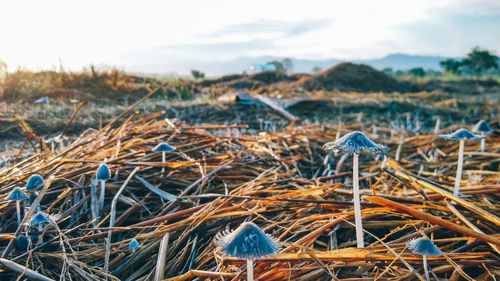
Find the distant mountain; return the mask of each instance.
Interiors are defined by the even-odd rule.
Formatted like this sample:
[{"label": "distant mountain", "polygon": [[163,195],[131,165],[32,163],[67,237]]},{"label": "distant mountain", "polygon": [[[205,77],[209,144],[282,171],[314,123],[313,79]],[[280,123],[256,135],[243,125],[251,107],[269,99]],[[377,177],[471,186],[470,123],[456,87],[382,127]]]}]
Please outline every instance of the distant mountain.
[{"label": "distant mountain", "polygon": [[395,70],[407,70],[416,67],[421,67],[425,69],[442,70],[438,62],[445,60],[447,57],[435,56],[407,55],[405,54],[391,54],[379,59],[363,60],[357,60],[354,62],[367,64],[377,69],[392,68]]},{"label": "distant mountain", "polygon": [[[235,73],[241,73],[244,71],[249,71],[249,66],[259,64],[264,64],[271,61],[277,60],[282,61],[284,57],[262,56],[258,57],[242,57],[226,61],[209,62],[189,61],[184,61],[160,63],[152,65],[136,65],[126,69],[132,71],[151,73],[151,72],[160,73],[169,73],[176,72],[182,75],[190,75],[190,71],[194,69],[202,71],[208,76],[217,76]],[[407,70],[416,67],[422,67],[426,69],[441,70],[439,62],[447,58],[438,56],[428,56],[397,54],[391,54],[382,58],[366,60],[354,60],[351,62],[366,64],[380,70],[389,67],[395,70]],[[293,63],[293,73],[311,73],[315,67],[320,67],[323,71],[340,63],[346,61],[337,59],[315,60],[308,60],[291,58]]]}]

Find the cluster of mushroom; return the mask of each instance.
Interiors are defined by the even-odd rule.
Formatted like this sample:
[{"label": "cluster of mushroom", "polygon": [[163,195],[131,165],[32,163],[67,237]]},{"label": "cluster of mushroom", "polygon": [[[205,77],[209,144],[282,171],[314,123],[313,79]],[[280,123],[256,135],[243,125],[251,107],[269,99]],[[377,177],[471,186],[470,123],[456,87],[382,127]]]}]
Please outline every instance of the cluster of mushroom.
[{"label": "cluster of mushroom", "polygon": [[[266,234],[256,225],[250,222],[245,222],[232,232],[223,232],[217,236],[215,242],[224,256],[229,256],[247,260],[247,280],[253,280],[253,260],[277,253],[281,247],[274,238]],[[388,151],[385,146],[375,143],[360,131],[355,131],[324,145],[324,150],[330,150],[334,152],[342,152],[353,155],[353,195],[356,232],[356,240],[358,248],[363,248],[364,246],[359,186],[359,156],[362,151],[368,151],[374,154],[384,154]],[[414,252],[423,256],[424,268],[427,280],[429,280],[426,257],[431,256],[442,255],[441,251],[427,238],[421,238],[413,240],[407,242],[408,248]],[[333,163],[332,157],[326,156],[324,163],[326,167],[326,172],[330,170]],[[463,132],[459,130],[458,135],[462,136]]]},{"label": "cluster of mushroom", "polygon": [[[224,232],[216,236],[215,242],[224,256],[236,257],[247,261],[247,280],[253,280],[253,260],[279,253],[281,246],[275,238],[265,233],[254,222],[244,222],[232,232]],[[364,151],[368,151],[374,154],[385,154],[388,149],[384,146],[376,143],[359,131],[355,131],[324,145],[324,150],[330,150],[336,153],[343,152],[353,157],[353,171],[352,175],[353,183],[354,214],[356,230],[356,240],[358,248],[363,248],[364,244],[359,185],[359,155]],[[468,140],[482,140],[481,150],[485,151],[484,139],[493,129],[483,120],[474,127],[473,131],[481,133],[481,135],[476,135],[465,129],[459,129],[455,133],[447,135],[439,135],[443,140],[460,140],[456,180],[454,192],[458,197],[463,164],[464,142]],[[17,218],[18,225],[22,224],[21,211],[21,202],[28,199],[32,202],[37,196],[36,192],[41,189],[44,183],[43,178],[38,175],[34,175],[29,178],[25,190],[31,192],[30,198],[18,187],[14,188],[7,198],[8,201],[16,202]],[[421,238],[407,242],[407,247],[415,253],[422,255],[425,273],[428,281],[427,256],[443,255],[441,251],[427,238]],[[96,178],[100,185],[99,203],[96,207],[98,213],[104,209],[105,195],[105,182],[111,178],[111,172],[107,164],[103,163],[98,168],[96,172]],[[40,233],[44,224],[50,223],[50,216],[40,210],[31,217],[30,226],[37,226]],[[166,153],[177,149],[166,143],[160,143],[152,151],[162,153],[162,163],[166,163]],[[324,175],[327,176],[334,172],[332,168],[334,164],[332,157],[328,155],[325,159],[324,163],[326,167]],[[28,248],[29,241],[26,236],[20,235],[16,241],[16,248]],[[132,239],[127,247],[133,252],[141,245],[136,239]],[[162,167],[162,175],[166,168]]]},{"label": "cluster of mushroom", "polygon": [[[31,193],[29,197],[23,190],[16,186],[7,197],[6,200],[12,202],[16,202],[16,208],[17,224],[19,228],[23,222],[21,211],[21,203],[27,200],[30,205],[34,202],[37,197],[37,192],[43,188],[44,182],[43,178],[39,174],[34,174],[29,178],[25,187],[25,190]],[[49,216],[38,208],[38,212],[31,217],[29,224],[30,227],[38,227],[38,233],[42,232],[44,224],[50,223],[50,219]],[[21,234],[16,240],[15,246],[17,249],[24,250],[28,248],[29,242],[28,238],[29,228],[26,232],[26,236]],[[36,239],[37,235],[31,236]]]}]

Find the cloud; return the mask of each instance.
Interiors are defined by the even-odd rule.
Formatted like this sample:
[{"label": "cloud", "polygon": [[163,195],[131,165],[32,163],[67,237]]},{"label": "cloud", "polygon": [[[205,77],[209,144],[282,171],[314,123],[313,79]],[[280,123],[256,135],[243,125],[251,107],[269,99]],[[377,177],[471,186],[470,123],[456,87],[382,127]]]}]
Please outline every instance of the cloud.
[{"label": "cloud", "polygon": [[[392,28],[398,36],[393,40],[397,43],[398,52],[403,52],[415,54],[432,55],[442,55],[450,57],[460,57],[465,55],[473,46],[478,46],[492,50],[496,52],[500,51],[500,5],[492,6],[485,4],[484,6],[478,5],[472,11],[465,9],[457,12],[455,6],[449,10],[442,8],[431,10],[428,18],[424,21],[420,21],[393,27]],[[455,3],[459,6],[463,5],[460,3]]]},{"label": "cloud", "polygon": [[281,37],[296,36],[327,27],[331,25],[332,21],[333,20],[324,18],[325,19],[312,19],[297,21],[289,21],[262,19],[257,21],[245,23],[230,25],[216,30],[211,33],[200,36],[201,37],[218,37],[222,35],[227,36],[229,35],[244,34],[250,37],[258,36],[262,34],[272,33],[274,34],[278,33]]},{"label": "cloud", "polygon": [[148,63],[162,61],[168,61],[172,62],[179,61],[222,61],[232,59],[244,54],[250,53],[259,50],[270,49],[274,47],[272,40],[256,40],[251,40],[236,42],[208,43],[196,43],[174,44],[158,46],[150,48],[144,51],[136,52],[129,52],[123,55],[123,59],[140,58],[141,63]]},{"label": "cloud", "polygon": [[94,0],[69,2],[62,0],[54,0],[49,3],[33,0],[7,2],[0,4],[0,26],[10,26],[2,31],[2,43],[0,47],[0,59],[6,61],[10,69],[20,66],[49,68],[58,64],[60,58],[65,66],[78,70],[91,63],[101,64],[126,65],[153,62],[208,61],[227,60],[238,57],[267,55],[308,59],[367,59],[381,57],[393,53],[457,56],[462,56],[476,44],[500,53],[500,1],[482,0],[384,0],[374,1],[350,0],[311,0],[305,1],[283,0],[255,0],[247,2],[216,0],[212,1],[159,1],[147,0],[142,4],[129,0],[100,1]]}]

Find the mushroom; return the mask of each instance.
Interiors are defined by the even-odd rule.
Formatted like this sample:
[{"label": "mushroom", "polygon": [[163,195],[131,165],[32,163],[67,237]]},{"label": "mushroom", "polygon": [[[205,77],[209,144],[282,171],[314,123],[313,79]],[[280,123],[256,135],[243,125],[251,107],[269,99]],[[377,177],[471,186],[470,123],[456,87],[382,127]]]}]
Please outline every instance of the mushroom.
[{"label": "mushroom", "polygon": [[[29,178],[25,188],[26,191],[31,191],[30,197],[27,202],[31,205],[37,197],[37,191],[42,189],[44,182],[43,178],[39,175],[38,174],[34,174]],[[40,209],[39,205],[38,207],[38,211]]]},{"label": "mushroom", "polygon": [[36,193],[32,192],[34,193],[31,193],[28,199],[28,204],[30,205],[34,204],[33,203],[36,199],[38,197]]},{"label": "mushroom", "polygon": [[26,236],[22,235],[20,235],[16,240],[15,245],[15,249],[21,251],[27,251],[27,250],[29,246],[29,241]]},{"label": "mushroom", "polygon": [[37,174],[35,174],[31,176],[30,177],[28,180],[26,187],[25,186],[26,191],[35,191],[40,190],[43,186],[44,182],[43,178],[39,175]]},{"label": "mushroom", "polygon": [[105,181],[110,179],[111,175],[110,169],[109,168],[107,164],[103,163],[98,167],[96,174],[96,179],[100,182],[101,188],[99,204],[97,211],[104,209],[105,189]]},{"label": "mushroom", "polygon": [[[48,215],[41,211],[39,211],[34,215],[33,215],[30,222],[30,226],[38,226],[38,230],[41,235],[42,229],[42,224],[45,223],[49,223],[48,217],[46,216]],[[40,240],[41,242],[41,237]]]},{"label": "mushroom", "polygon": [[353,155],[353,191],[354,207],[356,230],[357,248],[364,248],[362,222],[359,189],[359,173],[358,169],[359,165],[359,154],[364,150],[368,150],[373,154],[384,153],[386,150],[384,146],[375,143],[361,132],[359,131],[354,131],[333,142],[327,143],[322,147],[326,150],[332,150],[335,152],[341,151]]},{"label": "mushroom", "polygon": [[[475,133],[480,133],[482,137],[483,136],[489,134],[493,132],[493,130],[488,123],[484,120],[480,120],[473,128],[472,131]],[[485,152],[486,151],[485,146],[485,139],[487,138],[483,138],[482,140],[481,138],[481,152]]]},{"label": "mushroom", "polygon": [[15,187],[5,200],[10,201],[15,201],[16,203],[17,220],[17,224],[20,225],[21,223],[21,219],[20,202],[21,200],[25,200],[29,198],[28,197],[20,188],[16,187]]},{"label": "mushroom", "polygon": [[57,142],[57,140],[55,138],[52,138],[45,140],[45,143],[50,145],[51,149],[51,150],[52,155],[55,151],[55,145]]},{"label": "mushroom", "polygon": [[426,278],[427,281],[430,281],[428,269],[427,264],[427,256],[439,256],[443,254],[435,245],[431,240],[425,237],[421,237],[423,238],[413,239],[406,242],[406,245],[413,253],[421,255],[423,258],[423,265]]},{"label": "mushroom", "polygon": [[464,144],[465,140],[477,140],[486,138],[486,136],[475,135],[466,129],[462,128],[451,134],[443,135],[439,135],[440,138],[447,140],[460,140],[459,148],[459,152],[457,170],[456,178],[455,183],[453,195],[458,196],[459,194],[461,177],[462,175],[463,160],[464,148]]},{"label": "mushroom", "polygon": [[[153,150],[155,152],[162,152],[162,163],[165,163],[166,161],[166,152],[168,152],[176,150],[176,148],[175,147],[170,145],[165,142],[163,142],[154,147]],[[163,166],[161,172],[163,174],[165,170],[165,169]]]},{"label": "mushroom", "polygon": [[45,223],[49,223],[48,219],[47,214],[41,211],[39,211],[31,218],[30,225],[31,226],[39,225]]},{"label": "mushroom", "polygon": [[139,247],[140,247],[140,245],[138,241],[134,238],[135,239],[132,239],[128,245],[128,248],[134,253],[135,253],[135,249]]},{"label": "mushroom", "polygon": [[243,222],[238,228],[231,232],[227,232],[227,231],[217,234],[215,241],[216,245],[220,247],[224,256],[228,256],[235,257],[239,259],[246,259],[247,263],[247,280],[253,281],[253,260],[267,256],[276,254],[281,249],[281,245],[277,243],[276,239],[269,235],[264,233],[257,225],[251,222]]}]

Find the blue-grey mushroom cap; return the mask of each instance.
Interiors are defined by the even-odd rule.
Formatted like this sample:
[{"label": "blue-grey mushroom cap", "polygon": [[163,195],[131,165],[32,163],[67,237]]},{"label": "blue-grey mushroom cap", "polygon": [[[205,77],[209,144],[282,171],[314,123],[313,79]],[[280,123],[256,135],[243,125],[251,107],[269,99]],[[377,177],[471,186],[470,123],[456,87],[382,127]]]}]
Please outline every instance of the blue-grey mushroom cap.
[{"label": "blue-grey mushroom cap", "polygon": [[439,256],[443,254],[440,249],[436,247],[434,243],[429,239],[424,237],[416,239],[414,239],[410,240],[406,242],[407,247],[414,253],[417,254],[424,256]]},{"label": "blue-grey mushroom cap", "polygon": [[128,245],[128,248],[132,250],[137,248],[141,246],[140,245],[138,241],[134,238],[135,239],[132,239]]},{"label": "blue-grey mushroom cap", "polygon": [[107,164],[103,163],[98,168],[97,173],[96,171],[96,176],[97,180],[109,180],[111,176],[111,173],[109,168]]},{"label": "blue-grey mushroom cap", "polygon": [[50,144],[57,144],[58,142],[55,138],[51,138],[43,141],[45,141],[45,143]]},{"label": "blue-grey mushroom cap", "polygon": [[28,202],[30,205],[34,203],[34,202],[37,198],[38,196],[37,194],[33,192],[34,193],[31,193],[29,197]]},{"label": "blue-grey mushroom cap", "polygon": [[23,235],[20,235],[16,240],[15,245],[15,249],[21,251],[27,251],[29,245],[29,241],[27,237]]},{"label": "blue-grey mushroom cap", "polygon": [[468,130],[463,128],[462,128],[460,129],[459,129],[453,133],[449,134],[445,134],[437,135],[441,138],[447,140],[477,140],[485,138],[487,136],[483,136],[474,134]]},{"label": "blue-grey mushroom cap", "polygon": [[44,183],[44,182],[43,178],[39,175],[38,174],[34,174],[29,178],[25,189],[28,191],[39,190],[41,189]]},{"label": "blue-grey mushroom cap", "polygon": [[223,232],[218,234],[215,241],[216,245],[221,247],[222,254],[225,256],[235,257],[239,259],[246,259],[252,260],[275,254],[281,249],[281,245],[277,243],[276,239],[271,236],[266,234],[255,224],[251,222],[243,222],[238,228],[231,232]]},{"label": "blue-grey mushroom cap", "polygon": [[8,196],[6,199],[6,200],[11,201],[15,201],[24,200],[28,199],[28,196],[19,188],[17,187],[16,186]]},{"label": "blue-grey mushroom cap", "polygon": [[388,150],[383,145],[377,144],[367,137],[360,131],[355,131],[345,135],[339,139],[333,142],[327,143],[322,147],[326,150],[332,150],[335,152],[346,152],[350,154],[359,153],[364,150],[370,151],[372,154],[384,153]]},{"label": "blue-grey mushroom cap", "polygon": [[32,217],[30,222],[30,226],[33,226],[38,225],[43,223],[47,223],[49,222],[48,219],[47,214],[41,211],[39,211]]},{"label": "blue-grey mushroom cap", "polygon": [[491,133],[493,132],[493,130],[489,124],[485,120],[481,120],[473,127],[472,131],[474,132]]},{"label": "blue-grey mushroom cap", "polygon": [[157,145],[157,146],[153,148],[153,151],[158,152],[167,152],[176,150],[176,148],[175,147],[168,144],[164,142],[161,143]]}]

